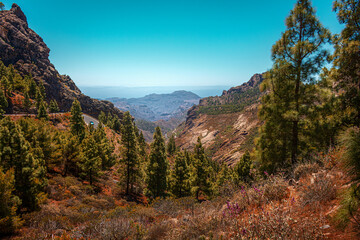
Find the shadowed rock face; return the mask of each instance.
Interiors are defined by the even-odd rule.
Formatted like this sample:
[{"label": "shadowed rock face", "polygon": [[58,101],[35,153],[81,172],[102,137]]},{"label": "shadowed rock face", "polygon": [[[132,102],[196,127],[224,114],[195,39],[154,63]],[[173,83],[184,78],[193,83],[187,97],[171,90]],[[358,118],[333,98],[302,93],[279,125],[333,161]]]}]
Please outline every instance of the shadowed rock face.
[{"label": "shadowed rock face", "polygon": [[66,75],[60,75],[48,58],[50,50],[44,42],[42,38],[31,29],[28,26],[27,18],[18,5],[13,4],[10,11],[0,11],[0,58],[6,66],[11,64],[23,75],[31,74],[37,82],[43,82],[45,87],[48,100],[53,99],[57,100],[61,109],[68,111],[71,107],[73,101],[76,97],[80,101],[83,111],[88,114],[97,117],[100,111],[109,112],[117,115],[121,118],[123,112],[115,108],[113,104],[107,101],[100,101],[89,97],[83,94],[70,77]]}]

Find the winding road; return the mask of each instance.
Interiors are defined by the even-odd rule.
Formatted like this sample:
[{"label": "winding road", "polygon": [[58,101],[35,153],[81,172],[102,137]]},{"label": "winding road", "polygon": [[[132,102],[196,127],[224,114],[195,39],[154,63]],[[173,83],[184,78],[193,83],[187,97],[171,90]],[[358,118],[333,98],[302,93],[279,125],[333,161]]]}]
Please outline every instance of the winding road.
[{"label": "winding road", "polygon": [[[99,124],[99,122],[96,118],[92,117],[89,115],[83,113],[82,115],[85,123],[88,125],[92,122],[94,126],[94,128],[97,128]],[[18,114],[4,114],[4,116],[32,116],[36,116],[36,114],[16,113]],[[60,113],[52,113],[49,115],[59,115],[66,114],[62,112]]]}]

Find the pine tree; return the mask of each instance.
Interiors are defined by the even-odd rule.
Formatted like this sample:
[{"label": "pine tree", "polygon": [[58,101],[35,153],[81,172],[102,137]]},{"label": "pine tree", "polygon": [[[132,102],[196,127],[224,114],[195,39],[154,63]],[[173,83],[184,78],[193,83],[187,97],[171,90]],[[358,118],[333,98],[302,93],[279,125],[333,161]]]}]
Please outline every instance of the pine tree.
[{"label": "pine tree", "polygon": [[82,114],[82,110],[79,101],[75,99],[73,102],[71,109],[71,117],[70,119],[71,131],[74,136],[77,136],[80,141],[82,141],[85,136],[85,123]]},{"label": "pine tree", "polygon": [[107,118],[106,114],[102,111],[101,111],[98,117],[99,121],[100,122],[105,125],[107,125]]},{"label": "pine tree", "polygon": [[29,88],[29,97],[33,99],[36,98],[37,90],[37,86],[33,78],[30,79]]},{"label": "pine tree", "polygon": [[192,188],[191,190],[195,196],[197,200],[199,200],[200,194],[203,193],[209,196],[211,193],[211,184],[209,180],[209,171],[207,163],[208,160],[207,160],[204,149],[202,145],[200,137],[199,137],[197,141],[197,143],[194,148],[194,156],[192,166],[192,171],[191,182]]},{"label": "pine tree", "polygon": [[101,172],[101,161],[100,154],[98,150],[99,149],[93,135],[89,133],[82,143],[82,148],[83,158],[81,162],[79,164],[82,171],[82,175],[89,180],[90,185],[92,185],[97,179]]},{"label": "pine tree", "polygon": [[49,118],[47,111],[46,103],[43,100],[39,105],[37,117],[39,119],[46,120],[50,119]]},{"label": "pine tree", "polygon": [[77,138],[74,136],[69,135],[65,134],[58,140],[60,140],[59,144],[60,148],[59,150],[60,163],[63,170],[61,175],[66,176],[69,172],[75,175],[79,174],[78,165],[82,162],[81,147]]},{"label": "pine tree", "polygon": [[0,119],[5,112],[5,110],[8,106],[8,103],[3,91],[0,88]]},{"label": "pine tree", "polygon": [[336,42],[334,55],[335,59],[334,64],[336,68],[334,70],[334,76],[338,83],[338,87],[341,93],[341,97],[345,124],[360,127],[360,50],[360,4],[358,0],[336,0],[334,3],[334,11],[336,11],[339,22],[345,25],[341,33]]},{"label": "pine tree", "polygon": [[151,150],[149,158],[149,163],[147,169],[147,196],[154,198],[161,197],[165,197],[166,192],[168,185],[167,181],[168,167],[168,162],[166,158],[165,147],[165,142],[163,137],[161,131],[160,127],[156,127],[154,135],[154,140],[151,145]]},{"label": "pine tree", "polygon": [[171,178],[171,191],[175,196],[179,198],[190,195],[190,173],[189,168],[186,162],[186,157],[184,153],[182,152],[178,152],[175,159],[175,163],[174,168],[171,173],[170,180]]},{"label": "pine tree", "polygon": [[22,203],[22,207],[32,210],[36,209],[38,207],[43,195],[43,190],[47,183],[46,178],[46,170],[44,166],[45,164],[41,159],[35,158],[32,152],[36,149],[31,149],[29,142],[24,138],[23,133],[18,125],[7,117],[5,117],[0,124],[0,164],[6,172],[12,168],[14,169],[15,183],[15,195],[21,199]]},{"label": "pine tree", "polygon": [[44,98],[44,94],[43,96],[42,93],[39,87],[37,87],[36,90],[36,109],[39,110],[42,102],[44,102],[45,96]]},{"label": "pine tree", "polygon": [[263,90],[269,93],[262,98],[262,105],[259,113],[261,119],[265,121],[264,125],[262,126],[258,143],[259,156],[262,163],[273,170],[277,169],[282,166],[296,163],[300,154],[306,149],[306,144],[302,141],[306,122],[316,102],[316,89],[314,85],[317,75],[326,62],[329,55],[328,51],[323,48],[325,44],[330,41],[330,34],[328,30],[322,26],[317,18],[309,0],[298,0],[286,21],[287,28],[280,40],[272,47],[272,58],[274,62],[273,68],[269,72],[262,86]]},{"label": "pine tree", "polygon": [[28,92],[25,92],[24,97],[24,106],[27,112],[29,112],[31,107],[31,102]]},{"label": "pine tree", "polygon": [[129,112],[125,112],[123,119],[123,125],[121,131],[121,140],[124,148],[121,161],[124,165],[123,171],[122,173],[125,179],[126,185],[126,195],[130,195],[133,191],[133,187],[141,177],[140,164],[138,153],[138,149],[136,135],[135,137],[134,127],[131,116]]},{"label": "pine tree", "polygon": [[100,123],[95,131],[94,136],[95,140],[98,144],[98,150],[100,154],[102,169],[103,170],[107,170],[111,168],[115,163],[115,157],[113,153],[114,152],[114,148],[113,146],[108,139],[106,135],[105,130],[102,124]]},{"label": "pine tree", "polygon": [[246,151],[234,168],[235,179],[237,183],[244,182],[248,182],[250,179],[250,171],[252,167],[252,162],[250,157],[250,153],[247,151]]},{"label": "pine tree", "polygon": [[176,151],[176,147],[174,134],[173,133],[169,139],[169,141],[167,147],[167,153],[171,156],[173,156],[174,155]]},{"label": "pine tree", "polygon": [[146,148],[147,150],[147,145],[142,131],[141,130],[138,138],[139,151],[139,155],[143,158],[141,159],[145,160],[147,156]]},{"label": "pine tree", "polygon": [[4,173],[0,166],[0,235],[4,236],[5,235],[12,234],[22,223],[20,219],[16,214],[17,208],[20,203],[20,199],[13,195],[14,189],[15,191],[14,184],[14,172],[12,168]]},{"label": "pine tree", "polygon": [[59,107],[56,100],[54,100],[54,99],[50,101],[49,108],[50,113],[56,113],[60,111]]}]

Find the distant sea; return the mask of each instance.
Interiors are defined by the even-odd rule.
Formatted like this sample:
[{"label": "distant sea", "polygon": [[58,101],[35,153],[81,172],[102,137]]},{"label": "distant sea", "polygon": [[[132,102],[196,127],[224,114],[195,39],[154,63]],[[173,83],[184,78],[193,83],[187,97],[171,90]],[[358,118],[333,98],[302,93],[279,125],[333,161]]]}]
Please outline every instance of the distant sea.
[{"label": "distant sea", "polygon": [[131,87],[109,86],[79,86],[80,90],[85,94],[93,98],[100,99],[104,99],[113,97],[126,98],[136,98],[143,97],[150,94],[154,93],[161,94],[165,94],[180,90],[184,90],[192,92],[203,98],[205,97],[212,96],[221,95],[224,90],[228,90],[231,86],[178,86],[145,87]]}]

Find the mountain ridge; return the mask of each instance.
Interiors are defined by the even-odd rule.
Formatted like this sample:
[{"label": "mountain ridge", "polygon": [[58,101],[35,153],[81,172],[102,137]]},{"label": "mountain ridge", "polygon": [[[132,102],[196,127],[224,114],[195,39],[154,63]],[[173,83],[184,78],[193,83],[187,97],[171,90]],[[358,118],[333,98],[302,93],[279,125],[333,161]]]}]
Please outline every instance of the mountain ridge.
[{"label": "mountain ridge", "polygon": [[48,102],[53,99],[57,101],[61,109],[65,111],[69,111],[74,99],[78,99],[84,112],[92,116],[97,117],[101,111],[109,112],[121,118],[123,114],[120,110],[116,109],[113,104],[107,101],[100,101],[89,97],[83,94],[72,79],[67,75],[61,75],[56,69],[54,65],[50,62],[49,57],[50,50],[41,37],[36,32],[29,28],[26,16],[18,5],[14,3],[10,10],[5,10],[0,12],[0,58],[6,66],[13,65],[16,70],[23,76],[30,75],[34,78],[37,83],[42,82],[45,88]]}]

